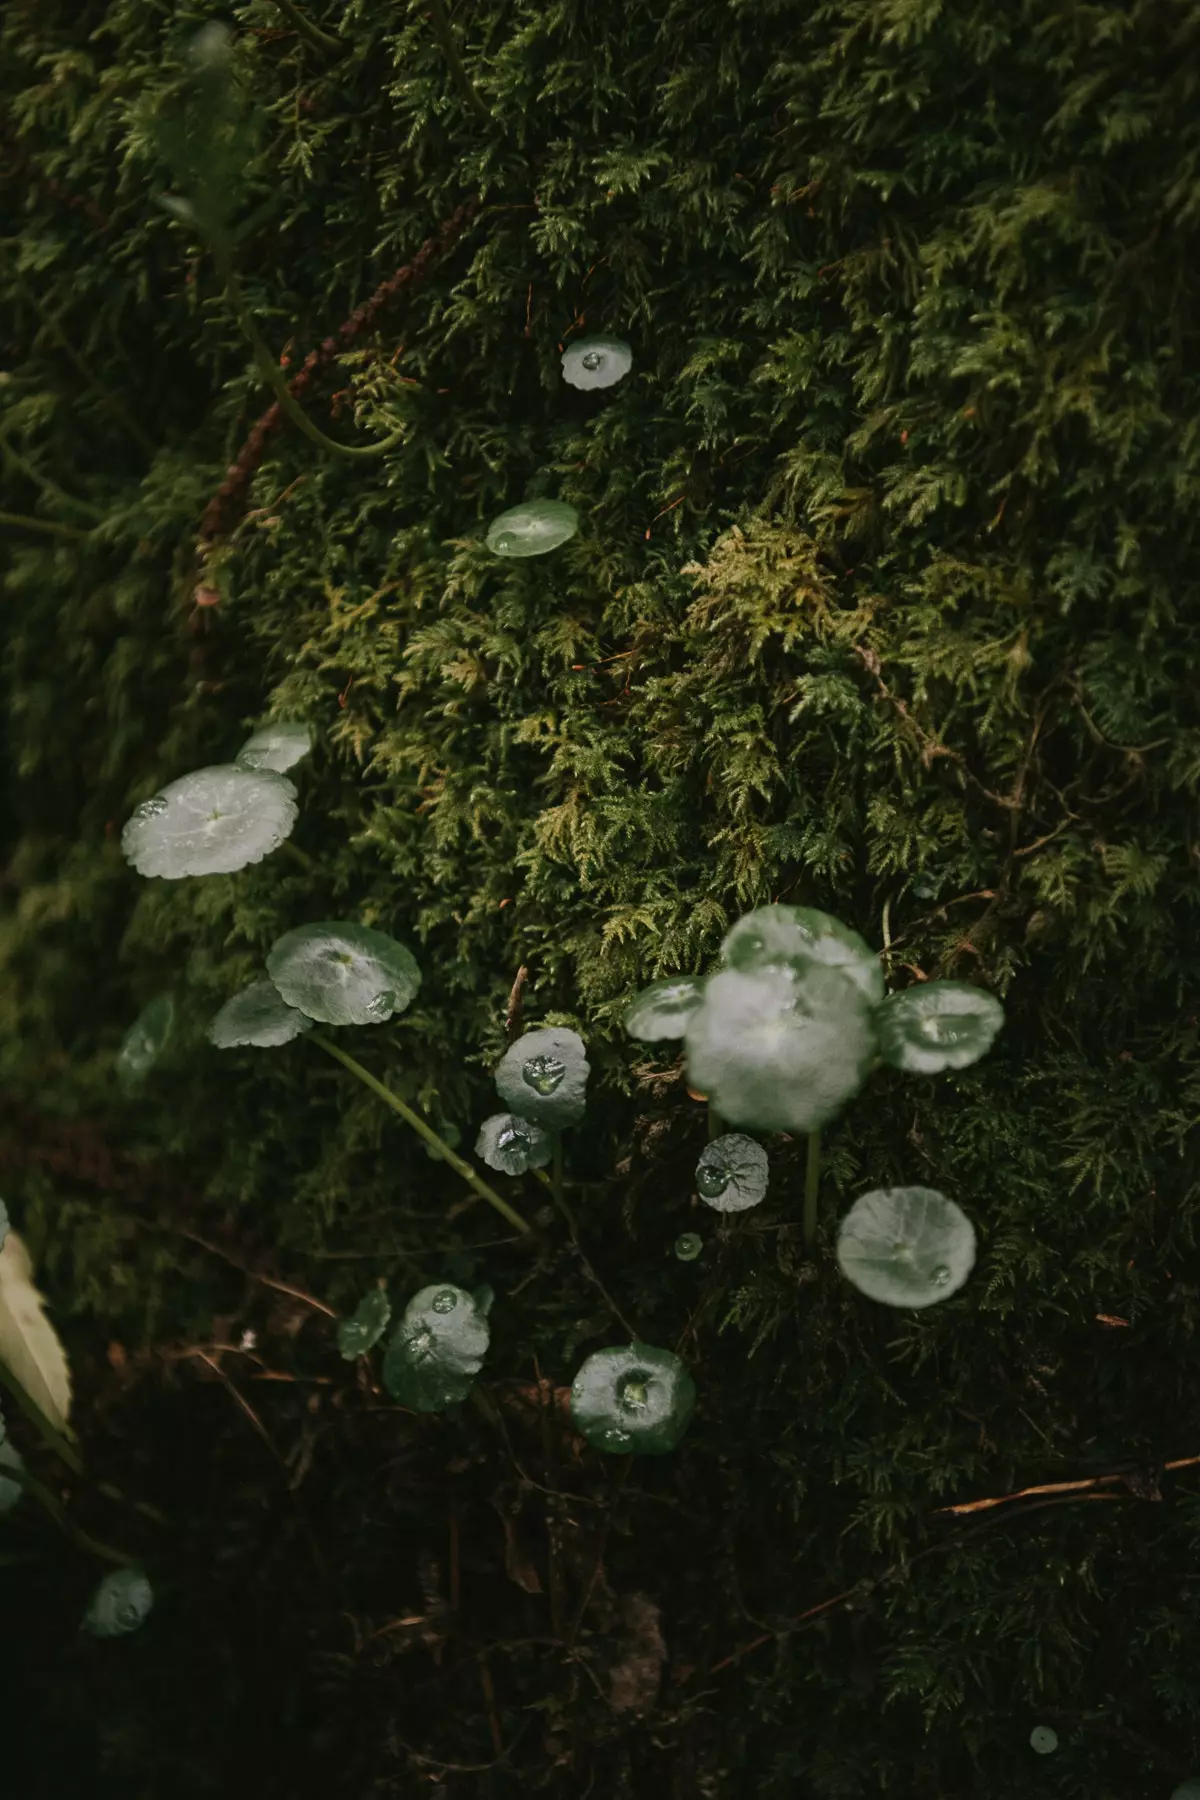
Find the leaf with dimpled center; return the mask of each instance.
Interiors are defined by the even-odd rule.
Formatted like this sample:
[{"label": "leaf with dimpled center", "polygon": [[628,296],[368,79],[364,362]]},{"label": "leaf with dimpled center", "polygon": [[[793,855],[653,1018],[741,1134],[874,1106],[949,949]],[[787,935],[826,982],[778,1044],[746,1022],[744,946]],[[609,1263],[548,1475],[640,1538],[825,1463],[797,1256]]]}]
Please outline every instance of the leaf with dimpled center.
[{"label": "leaf with dimpled center", "polygon": [[93,1595],[81,1626],[83,1631],[98,1637],[114,1637],[134,1631],[142,1625],[152,1608],[154,1595],[150,1582],[142,1571],[133,1567],[115,1569],[102,1580]]},{"label": "leaf with dimpled center", "polygon": [[837,1242],[837,1260],[847,1278],[866,1296],[892,1307],[922,1308],[948,1298],[962,1287],[974,1266],[976,1251],[975,1229],[961,1208],[938,1191],[919,1186],[872,1190],[858,1199],[842,1221]]},{"label": "leaf with dimpled center", "polygon": [[603,336],[595,336],[578,340],[568,347],[561,357],[563,380],[579,389],[602,389],[614,385],[626,375],[631,367],[633,358],[630,346],[621,339]]},{"label": "leaf with dimpled center", "polygon": [[136,809],[122,831],[121,845],[126,858],[142,875],[169,879],[234,872],[262,860],[290,835],[297,817],[296,790],[286,777],[269,770],[253,770],[235,763],[204,768],[175,780]]},{"label": "leaf with dimpled center", "polygon": [[692,1376],[673,1352],[636,1341],[628,1346],[602,1350],[588,1357],[576,1375],[570,1395],[570,1413],[577,1429],[595,1448],[609,1453],[664,1454],[674,1450],[683,1436],[695,1406],[696,1392]]},{"label": "leaf with dimpled center", "polygon": [[340,1355],[350,1362],[369,1352],[380,1340],[391,1318],[391,1302],[385,1288],[375,1287],[363,1297],[353,1315],[338,1321],[336,1334]]},{"label": "leaf with dimpled center", "polygon": [[448,1282],[424,1287],[410,1301],[390,1341],[383,1362],[382,1374],[385,1388],[400,1404],[422,1412],[437,1412],[466,1398],[489,1344],[489,1329],[483,1311],[469,1292]]},{"label": "leaf with dimpled center", "polygon": [[760,1203],[767,1192],[769,1167],[767,1153],[753,1138],[741,1133],[724,1133],[710,1141],[699,1159],[696,1170],[698,1191],[705,1204],[718,1211],[729,1212],[745,1210]]},{"label": "leaf with dimpled center", "polygon": [[280,1047],[312,1028],[313,1020],[287,1003],[271,980],[263,977],[225,1003],[209,1024],[207,1036],[217,1048],[227,1049],[240,1046]]},{"label": "leaf with dimpled center", "polygon": [[879,1003],[884,998],[885,986],[881,963],[864,938],[832,916],[819,910],[774,904],[744,915],[731,929],[720,948],[722,965],[747,973],[775,966],[802,968],[813,962],[842,971],[853,981],[870,1003]]},{"label": "leaf with dimpled center", "polygon": [[931,980],[890,996],[876,1010],[875,1023],[881,1055],[892,1066],[907,1072],[927,1074],[969,1066],[987,1053],[1004,1022],[1003,1006],[992,995],[968,983]]},{"label": "leaf with dimpled center", "polygon": [[487,548],[495,555],[511,558],[527,558],[545,554],[559,547],[575,535],[578,529],[578,512],[568,503],[552,500],[538,500],[525,503],[501,514],[491,524],[486,535]]},{"label": "leaf with dimpled center", "polygon": [[118,1051],[114,1066],[119,1085],[127,1094],[136,1091],[149,1071],[158,1060],[171,1038],[175,1014],[174,1002],[171,994],[159,995],[147,1005],[127,1032]]},{"label": "leaf with dimpled center", "polygon": [[407,1008],[420,985],[420,972],[409,950],[385,933],[353,923],[325,921],[303,926],[283,935],[272,947],[267,958],[267,973],[285,1002],[311,1019],[333,1025],[381,1024]]},{"label": "leaf with dimpled center", "polygon": [[658,1041],[684,1038],[689,1018],[704,999],[705,978],[678,976],[657,980],[637,994],[624,1013],[622,1023],[627,1033],[640,1041]]},{"label": "leaf with dimpled center", "polygon": [[545,1027],[527,1032],[509,1048],[496,1070],[494,1079],[499,1096],[509,1110],[553,1132],[578,1123],[586,1109],[586,1086],[590,1069],[581,1037],[569,1028]]},{"label": "leaf with dimpled center", "polygon": [[512,1113],[499,1113],[485,1120],[478,1135],[475,1150],[488,1167],[511,1176],[518,1176],[530,1169],[544,1167],[552,1160],[553,1140],[538,1124]]},{"label": "leaf with dimpled center", "polygon": [[313,740],[312,728],[306,723],[297,721],[277,721],[261,727],[242,746],[235,759],[237,764],[252,769],[264,769],[283,774],[310,753]]}]

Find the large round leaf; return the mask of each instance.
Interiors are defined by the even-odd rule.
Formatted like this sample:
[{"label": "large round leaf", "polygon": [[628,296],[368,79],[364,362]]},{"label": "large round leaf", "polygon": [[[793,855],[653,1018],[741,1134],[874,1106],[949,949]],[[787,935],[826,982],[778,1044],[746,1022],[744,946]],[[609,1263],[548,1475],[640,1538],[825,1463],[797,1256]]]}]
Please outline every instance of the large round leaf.
[{"label": "large round leaf", "polygon": [[263,726],[246,741],[238,752],[235,760],[237,764],[255,770],[264,769],[283,774],[310,752],[313,740],[312,727],[306,723],[297,721],[276,721]]},{"label": "large round leaf", "polygon": [[755,910],[739,919],[724,939],[721,949],[722,965],[747,973],[774,967],[799,968],[814,962],[843,971],[855,983],[869,1002],[877,1003],[884,998],[885,986],[881,963],[864,938],[829,914],[813,909],[777,904]]},{"label": "large round leaf", "polygon": [[171,1038],[175,1015],[174,999],[169,993],[155,997],[142,1011],[123,1039],[114,1064],[119,1085],[127,1093],[135,1092],[163,1052]]},{"label": "large round leaf", "polygon": [[627,1033],[638,1040],[650,1042],[683,1038],[691,1016],[704,997],[705,979],[700,977],[676,976],[655,981],[636,995],[624,1012],[622,1023]]},{"label": "large round leaf", "polygon": [[999,1001],[980,988],[961,982],[929,981],[889,996],[876,1011],[875,1022],[881,1055],[887,1063],[903,1071],[926,1074],[969,1066],[987,1053],[1004,1022],[1004,1011]]},{"label": "large round leaf", "polygon": [[273,982],[263,977],[226,1002],[209,1024],[207,1035],[216,1047],[226,1049],[239,1046],[278,1047],[290,1042],[298,1035],[311,1029],[313,1021],[286,1002]]},{"label": "large round leaf", "polygon": [[702,1201],[716,1211],[729,1212],[745,1210],[761,1203],[767,1191],[769,1167],[767,1153],[756,1140],[742,1133],[724,1133],[710,1141],[699,1159],[696,1170],[697,1187]]},{"label": "large round leaf", "polygon": [[334,1025],[378,1024],[405,1010],[418,990],[421,976],[411,952],[387,934],[355,923],[324,921],[300,927],[278,939],[267,956],[267,973],[285,1002],[311,1019]]},{"label": "large round leaf", "polygon": [[602,389],[614,385],[627,374],[632,365],[632,349],[622,340],[610,337],[596,336],[578,340],[568,347],[561,357],[563,380],[579,389]]},{"label": "large round leaf", "polygon": [[381,1373],[388,1392],[403,1405],[422,1412],[437,1412],[466,1398],[488,1347],[489,1333],[484,1310],[469,1292],[448,1282],[424,1287],[409,1302],[388,1346]]},{"label": "large round leaf", "polygon": [[498,1113],[485,1120],[478,1135],[475,1150],[488,1167],[511,1176],[520,1176],[530,1169],[543,1167],[551,1161],[553,1153],[553,1139],[539,1124],[512,1113]]},{"label": "large round leaf", "polygon": [[702,1003],[690,1017],[685,1038],[688,1086],[707,1096],[722,1120],[754,1130],[812,1132],[825,1123],[857,1092],[876,1058],[870,1011],[858,986],[842,972],[812,962],[801,971],[781,967],[746,973],[726,969],[709,978]]},{"label": "large round leaf", "polygon": [[150,1582],[142,1571],[133,1567],[117,1569],[106,1575],[94,1592],[81,1626],[82,1630],[98,1637],[112,1637],[128,1633],[140,1627],[152,1608],[154,1595]]},{"label": "large round leaf", "polygon": [[577,510],[567,503],[553,500],[538,500],[525,503],[501,514],[491,523],[486,536],[487,548],[497,555],[512,558],[534,557],[553,551],[576,534],[579,520]]},{"label": "large round leaf", "polygon": [[582,1040],[573,1030],[559,1027],[544,1027],[527,1032],[509,1048],[495,1072],[496,1089],[510,1111],[554,1133],[575,1124],[583,1117],[586,1104],[586,1084],[590,1070]]},{"label": "large round leaf", "polygon": [[964,1285],[975,1263],[976,1239],[973,1225],[958,1205],[936,1190],[915,1186],[874,1190],[860,1197],[842,1220],[837,1243],[837,1260],[847,1278],[868,1297],[894,1307],[926,1307],[949,1297]]},{"label": "large round leaf", "polygon": [[289,836],[297,817],[296,790],[287,778],[270,770],[253,770],[236,763],[203,768],[176,780],[137,807],[124,828],[121,843],[126,859],[143,875],[168,879],[233,872],[263,859]]},{"label": "large round leaf", "polygon": [[685,1432],[696,1401],[695,1385],[683,1362],[670,1351],[635,1342],[628,1346],[602,1350],[588,1357],[577,1374],[571,1390],[570,1412],[577,1429],[596,1449],[612,1453],[663,1454],[674,1450]]}]

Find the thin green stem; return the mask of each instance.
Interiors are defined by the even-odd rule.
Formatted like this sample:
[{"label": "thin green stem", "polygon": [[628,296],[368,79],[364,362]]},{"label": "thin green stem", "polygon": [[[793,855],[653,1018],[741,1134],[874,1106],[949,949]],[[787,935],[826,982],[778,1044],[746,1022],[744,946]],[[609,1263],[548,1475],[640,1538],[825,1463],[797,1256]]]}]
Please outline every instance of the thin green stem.
[{"label": "thin green stem", "polygon": [[329,437],[312,422],[291,393],[287,381],[260,332],[243,298],[239,280],[226,250],[214,246],[214,257],[225,287],[226,295],[242,330],[251,345],[261,373],[271,388],[284,415],[311,441],[323,449],[354,460],[372,459],[394,447],[404,436],[403,429],[371,445],[361,446],[344,445]]},{"label": "thin green stem", "polygon": [[490,121],[489,110],[471,81],[459,55],[450,22],[442,0],[427,0],[428,10],[427,16],[441,45],[456,85],[464,101],[485,123]]},{"label": "thin green stem", "polygon": [[446,1144],[418,1114],[359,1063],[322,1034],[315,1031],[308,1034],[308,1041],[319,1046],[356,1076],[400,1116],[483,1198],[524,1235],[535,1235],[529,1223],[482,1179],[470,1165]]},{"label": "thin green stem", "polygon": [[724,1130],[724,1124],[710,1100],[707,1111],[708,1138],[710,1142],[722,1134]]},{"label": "thin green stem", "polygon": [[46,521],[33,517],[0,510],[0,524],[8,525],[75,541],[82,541],[91,537],[92,533],[82,529],[52,521]]},{"label": "thin green stem", "polygon": [[289,0],[275,0],[275,4],[292,25],[300,37],[314,49],[327,56],[337,57],[343,54],[346,47],[341,41],[325,33],[311,21]]},{"label": "thin green stem", "polygon": [[121,1566],[127,1566],[135,1560],[127,1554],[92,1537],[72,1522],[63,1505],[49,1489],[24,1469],[18,1469],[4,1465],[4,1479],[14,1481],[33,1497],[53,1519],[63,1532],[79,1549]]},{"label": "thin green stem", "polygon": [[811,1248],[816,1241],[818,1218],[818,1203],[820,1168],[821,1134],[818,1129],[808,1135],[804,1202],[803,1239],[806,1247]]},{"label": "thin green stem", "polygon": [[308,872],[314,872],[317,866],[315,860],[286,839],[278,847]]},{"label": "thin green stem", "polygon": [[78,1476],[83,1472],[82,1460],[68,1439],[53,1426],[6,1365],[0,1364],[0,1384],[9,1390],[19,1409],[36,1430],[50,1449]]},{"label": "thin green stem", "polygon": [[104,517],[104,510],[67,493],[35,467],[24,455],[13,446],[4,429],[0,426],[0,452],[11,465],[22,473],[48,496],[89,516],[99,523]]}]

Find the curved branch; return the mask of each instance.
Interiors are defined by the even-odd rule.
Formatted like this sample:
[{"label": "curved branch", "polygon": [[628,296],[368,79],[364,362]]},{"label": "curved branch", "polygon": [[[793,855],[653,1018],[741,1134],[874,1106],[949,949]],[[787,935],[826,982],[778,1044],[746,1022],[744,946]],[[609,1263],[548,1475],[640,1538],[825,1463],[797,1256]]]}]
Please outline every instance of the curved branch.
[{"label": "curved branch", "polygon": [[485,123],[490,121],[489,110],[471,81],[459,55],[443,0],[427,0],[428,8],[427,16],[440,43],[455,82],[464,101]]},{"label": "curved branch", "polygon": [[324,55],[335,57],[342,55],[346,47],[340,40],[327,34],[309,20],[291,0],[274,0],[275,4],[292,25],[298,35],[314,49]]}]

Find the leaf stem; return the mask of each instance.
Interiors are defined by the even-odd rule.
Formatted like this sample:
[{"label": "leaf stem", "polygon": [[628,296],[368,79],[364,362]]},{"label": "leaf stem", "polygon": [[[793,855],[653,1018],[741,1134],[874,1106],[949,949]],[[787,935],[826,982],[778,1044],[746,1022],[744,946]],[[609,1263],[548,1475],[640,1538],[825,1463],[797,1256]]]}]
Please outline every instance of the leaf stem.
[{"label": "leaf stem", "polygon": [[337,57],[343,54],[346,47],[340,40],[325,33],[294,5],[292,0],[275,0],[275,4],[292,25],[298,35],[314,49],[327,56]]},{"label": "leaf stem", "polygon": [[803,1240],[806,1247],[811,1248],[816,1241],[818,1218],[818,1203],[820,1168],[821,1134],[819,1129],[808,1134],[804,1201]]},{"label": "leaf stem", "polygon": [[83,1474],[83,1465],[80,1457],[68,1439],[54,1427],[17,1379],[4,1364],[0,1363],[0,1384],[8,1389],[20,1410],[37,1431],[49,1448],[77,1475]]},{"label": "leaf stem", "polygon": [[11,1468],[6,1465],[4,1469],[4,1479],[14,1481],[33,1497],[53,1519],[66,1536],[80,1549],[121,1566],[128,1566],[136,1559],[92,1537],[72,1522],[64,1506],[48,1488],[24,1469]]},{"label": "leaf stem", "polygon": [[44,475],[19,451],[15,449],[3,428],[0,428],[0,452],[11,465],[23,474],[47,495],[89,516],[98,523],[105,517],[104,510],[67,493],[48,477]]},{"label": "leaf stem", "polygon": [[296,846],[289,840],[285,839],[279,847],[309,873],[316,870],[315,860]]},{"label": "leaf stem", "polygon": [[93,533],[82,529],[52,521],[46,521],[30,516],[0,510],[0,523],[77,541],[89,539]]},{"label": "leaf stem", "polygon": [[722,1134],[724,1130],[723,1122],[710,1100],[708,1103],[707,1112],[708,1138],[710,1142]]},{"label": "leaf stem", "polygon": [[362,1065],[319,1032],[308,1033],[308,1041],[317,1045],[342,1064],[396,1112],[483,1198],[523,1234],[534,1236],[533,1229],[524,1218],[487,1184],[465,1160],[457,1155],[424,1120]]},{"label": "leaf stem", "polygon": [[451,26],[442,0],[427,0],[428,11],[427,16],[440,43],[456,85],[465,103],[486,123],[490,121],[489,110],[471,81],[463,64],[457,48]]}]

